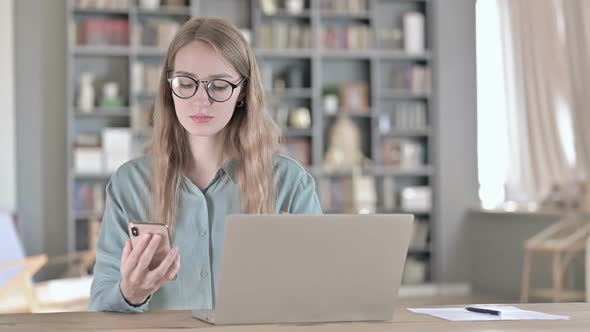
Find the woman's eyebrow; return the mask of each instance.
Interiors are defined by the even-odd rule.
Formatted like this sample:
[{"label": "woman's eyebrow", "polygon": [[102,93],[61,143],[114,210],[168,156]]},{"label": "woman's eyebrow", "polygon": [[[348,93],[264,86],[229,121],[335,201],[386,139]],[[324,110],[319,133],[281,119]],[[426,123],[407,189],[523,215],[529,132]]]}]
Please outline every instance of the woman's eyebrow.
[{"label": "woman's eyebrow", "polygon": [[[222,78],[232,78],[232,76],[226,73],[221,73],[217,74],[209,75],[208,77],[204,77],[209,79]],[[189,76],[195,78],[197,78],[198,77],[194,74],[190,72],[184,71],[175,71],[175,74],[178,75],[184,75]]]}]

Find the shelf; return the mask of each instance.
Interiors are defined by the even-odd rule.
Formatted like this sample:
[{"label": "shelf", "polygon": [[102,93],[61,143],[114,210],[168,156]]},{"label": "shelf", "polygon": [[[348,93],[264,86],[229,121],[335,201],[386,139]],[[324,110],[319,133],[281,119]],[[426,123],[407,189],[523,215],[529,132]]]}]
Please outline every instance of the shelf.
[{"label": "shelf", "polygon": [[432,167],[427,165],[428,166],[423,166],[418,168],[408,169],[399,168],[394,166],[371,166],[370,173],[377,176],[404,176],[409,177],[413,176],[422,177],[431,176],[433,173]]},{"label": "shelf", "polygon": [[80,56],[128,56],[130,53],[130,48],[127,46],[110,46],[106,45],[100,46],[87,46],[75,46],[72,50],[72,54]]},{"label": "shelf", "polygon": [[73,11],[74,14],[94,14],[115,15],[129,15],[129,8],[74,8]]},{"label": "shelf", "polygon": [[364,118],[369,119],[373,117],[373,113],[369,110],[366,112],[342,112],[338,111],[337,113],[331,114],[327,114],[324,112],[322,112],[326,117],[331,118],[337,118],[340,114],[345,113],[343,114],[348,115],[353,118]]},{"label": "shelf", "polygon": [[88,113],[77,110],[75,112],[75,116],[79,118],[92,118],[107,117],[105,118],[112,117],[130,117],[130,110],[126,106],[122,108],[107,109],[101,108],[95,108],[92,112]]},{"label": "shelf", "polygon": [[286,88],[288,89],[280,90],[267,91],[267,96],[271,97],[282,98],[312,98],[313,93],[311,88]]},{"label": "shelf", "polygon": [[425,256],[430,255],[431,251],[428,249],[409,248],[408,251],[408,255],[413,256]]},{"label": "shelf", "polygon": [[383,60],[403,60],[422,61],[426,61],[431,60],[432,55],[430,51],[427,51],[423,53],[415,54],[406,52],[402,50],[394,50],[380,49],[374,51],[377,57]]},{"label": "shelf", "polygon": [[145,8],[137,7],[137,13],[141,15],[148,15],[171,16],[191,16],[191,12],[190,7],[184,6],[160,6],[159,8],[153,9],[149,9]]},{"label": "shelf", "polygon": [[286,137],[296,137],[307,136],[311,137],[312,135],[312,131],[313,130],[309,129],[288,128],[283,130],[283,136]]},{"label": "shelf", "polygon": [[332,20],[362,20],[364,21],[371,20],[372,16],[371,16],[370,12],[348,13],[342,12],[326,11],[322,11],[320,14],[321,19]]},{"label": "shelf", "polygon": [[148,101],[155,101],[155,97],[154,93],[144,92],[140,92],[142,93],[135,94],[133,97],[143,102]]},{"label": "shelf", "polygon": [[154,46],[143,46],[138,48],[137,49],[137,50],[133,52],[139,56],[141,56],[160,57],[165,55],[168,49]]},{"label": "shelf", "polygon": [[359,50],[337,49],[323,49],[320,53],[320,57],[327,59],[341,59],[346,60],[350,59],[359,60],[369,60],[373,57],[377,57],[379,55],[372,50],[366,49],[368,50]]},{"label": "shelf", "polygon": [[271,14],[267,14],[263,13],[261,14],[263,18],[284,18],[303,19],[310,19],[311,17],[311,13],[309,9],[304,10],[300,13],[290,13],[286,10],[285,9],[281,9],[274,12],[276,13]]},{"label": "shelf", "polygon": [[312,49],[295,49],[297,48],[289,49],[276,49],[258,48],[254,50],[257,56],[264,57],[287,58],[311,58],[312,54]]},{"label": "shelf", "polygon": [[[392,166],[373,166],[362,168],[361,174],[378,176],[421,177],[429,176],[433,174],[432,167],[430,166],[424,166],[420,168],[412,169],[403,169]],[[328,171],[321,167],[311,167],[309,171],[315,176],[333,177],[352,176],[353,170],[349,169],[335,170]]]},{"label": "shelf", "polygon": [[380,94],[379,92],[379,97],[386,99],[390,99],[411,100],[427,100],[432,96],[428,93],[421,93],[409,91],[405,91],[388,89],[381,89]]},{"label": "shelf", "polygon": [[[258,1],[187,1],[187,7],[163,7],[153,10],[142,8],[134,1],[130,1],[130,7],[118,10],[88,9],[74,9],[72,0],[68,20],[78,21],[88,17],[97,17],[129,20],[130,31],[137,27],[133,24],[149,19],[157,20],[164,19],[180,22],[196,13],[228,18],[239,27],[248,30],[253,41],[259,40],[260,27],[278,24],[282,33],[286,24],[287,40],[293,24],[306,26],[310,29],[311,41],[308,48],[271,48],[270,45],[297,45],[283,42],[282,35],[278,43],[272,37],[278,37],[275,32],[268,41],[269,48],[255,47],[255,42],[251,45],[260,67],[269,66],[272,80],[281,77],[287,82],[291,66],[301,68],[303,80],[297,87],[275,90],[270,85],[264,95],[274,104],[284,105],[291,109],[301,106],[309,107],[314,124],[310,129],[283,128],[281,140],[303,141],[308,145],[307,155],[313,163],[304,167],[318,180],[323,180],[330,184],[348,181],[353,174],[352,170],[328,172],[322,166],[326,146],[329,142],[329,128],[342,114],[340,109],[336,114],[325,114],[322,92],[325,85],[361,80],[367,82],[369,111],[347,113],[360,130],[363,141],[371,143],[365,154],[374,161],[384,160],[382,146],[389,136],[428,144],[426,152],[432,165],[404,170],[394,166],[367,166],[359,172],[375,179],[378,202],[384,202],[380,185],[383,180],[394,180],[394,191],[409,186],[428,186],[432,188],[433,207],[427,211],[405,211],[400,204],[378,204],[376,213],[412,214],[428,223],[438,223],[437,191],[439,168],[429,146],[438,142],[437,119],[433,115],[437,95],[387,89],[394,86],[385,84],[394,68],[414,65],[435,66],[435,49],[428,49],[418,54],[407,53],[403,47],[394,48],[394,44],[374,43],[368,49],[330,49],[321,47],[321,31],[333,25],[362,25],[368,27],[370,37],[374,40],[379,28],[394,28],[382,26],[381,18],[394,19],[409,9],[423,12],[427,26],[431,23],[432,12],[424,4],[432,4],[426,0],[393,0],[400,5],[390,4],[388,0],[370,1],[369,10],[351,13],[324,10],[316,0],[304,2],[310,7],[295,15],[280,7],[269,16],[263,12]],[[128,93],[129,105],[115,110],[95,108],[92,113],[82,113],[75,105],[68,105],[68,132],[74,133],[99,130],[106,126],[127,126],[136,105],[153,105],[156,96],[146,90],[136,94],[130,77],[134,60],[151,64],[161,63],[168,49],[145,44],[136,42],[121,46],[98,45],[80,46],[68,45],[68,65],[75,76],[88,62],[118,79]],[[380,116],[388,115],[391,121],[396,104],[420,104],[417,108],[424,107],[426,123],[419,129],[396,129],[392,122],[387,132],[379,132]],[[87,181],[91,186],[107,184],[113,174],[78,174],[71,165],[68,173],[70,201],[75,197],[75,186]],[[102,212],[78,211],[71,205],[68,215],[75,227],[69,230],[69,239],[80,240],[75,228],[90,220],[102,220]],[[428,272],[433,268],[435,246],[409,248],[410,258],[425,259]],[[140,130],[131,129],[133,139],[143,142],[152,135],[152,127]],[[344,208],[337,210],[323,204],[325,213],[346,213]],[[68,88],[68,99],[74,100],[77,92],[75,84]],[[68,135],[70,152],[75,149],[75,135]],[[435,45],[435,41],[429,32],[425,37]],[[434,82],[436,73],[433,69],[431,74]],[[399,201],[397,195],[390,203]]]},{"label": "shelf", "polygon": [[372,59],[393,60],[429,61],[431,57],[430,52],[421,54],[410,54],[403,51],[397,50],[362,49],[355,50],[343,49],[323,49],[320,54],[321,57],[328,59],[353,59],[368,60]]},{"label": "shelf", "polygon": [[400,129],[392,128],[390,132],[388,133],[381,133],[381,136],[386,137],[427,137],[431,135],[431,129],[429,128],[415,129]]},{"label": "shelf", "polygon": [[[361,49],[356,49],[352,50],[348,49],[321,49],[319,52],[320,57],[329,60],[369,60],[373,59],[392,60],[428,61],[432,56],[429,52],[421,54],[410,54],[403,51],[395,50]],[[257,56],[266,57],[299,58],[311,57],[314,53],[314,49],[282,49],[255,48],[255,53]]]}]

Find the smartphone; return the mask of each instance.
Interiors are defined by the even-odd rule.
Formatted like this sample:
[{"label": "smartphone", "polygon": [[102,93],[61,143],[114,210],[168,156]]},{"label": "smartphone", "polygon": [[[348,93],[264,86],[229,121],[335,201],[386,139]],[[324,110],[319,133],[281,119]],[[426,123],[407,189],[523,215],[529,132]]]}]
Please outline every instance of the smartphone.
[{"label": "smartphone", "polygon": [[161,242],[152,259],[149,265],[149,269],[152,270],[159,266],[162,261],[166,256],[171,248],[171,242],[168,227],[167,225],[163,224],[132,221],[128,223],[129,233],[130,239],[133,247],[137,244],[143,234],[151,233],[152,234],[159,234],[161,237]]}]

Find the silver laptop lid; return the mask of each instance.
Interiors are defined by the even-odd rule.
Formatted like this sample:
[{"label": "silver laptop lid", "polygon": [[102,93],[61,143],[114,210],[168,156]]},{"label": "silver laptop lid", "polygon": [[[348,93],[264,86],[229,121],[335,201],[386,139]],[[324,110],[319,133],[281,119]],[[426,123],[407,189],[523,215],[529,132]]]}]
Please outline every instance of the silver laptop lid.
[{"label": "silver laptop lid", "polygon": [[224,324],[314,322],[388,320],[392,317],[412,230],[413,215],[407,215],[230,215],[227,220],[224,250],[216,296],[216,323]]}]

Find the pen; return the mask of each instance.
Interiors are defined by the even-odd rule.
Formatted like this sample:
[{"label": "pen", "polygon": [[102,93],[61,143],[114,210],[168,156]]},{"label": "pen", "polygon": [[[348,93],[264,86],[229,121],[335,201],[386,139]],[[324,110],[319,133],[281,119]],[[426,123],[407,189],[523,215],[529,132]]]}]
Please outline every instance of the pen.
[{"label": "pen", "polygon": [[487,314],[495,315],[496,316],[500,316],[501,314],[501,312],[500,311],[482,308],[472,307],[467,307],[466,310],[472,312]]}]

